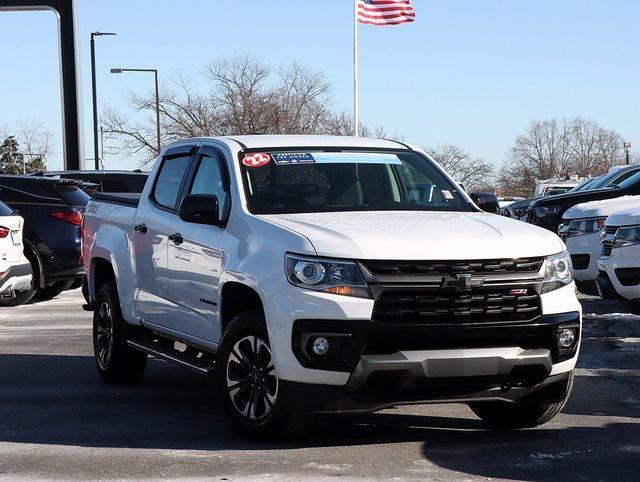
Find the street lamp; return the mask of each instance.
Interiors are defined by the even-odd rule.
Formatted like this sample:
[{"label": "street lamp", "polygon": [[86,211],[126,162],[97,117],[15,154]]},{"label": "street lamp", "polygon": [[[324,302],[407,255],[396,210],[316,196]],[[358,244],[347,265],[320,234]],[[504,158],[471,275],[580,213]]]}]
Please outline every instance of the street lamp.
[{"label": "street lamp", "polygon": [[95,54],[95,37],[102,36],[114,36],[118,34],[110,32],[92,32],[90,35],[91,61],[92,79],[93,110],[93,120],[94,142],[94,149],[95,169],[99,170],[99,159],[98,136],[98,125],[97,102],[96,77]]},{"label": "street lamp", "polygon": [[631,146],[632,146],[630,142],[624,142],[624,144],[623,144],[626,156],[626,165],[629,165],[630,157],[630,150]]},{"label": "street lamp", "polygon": [[160,105],[159,98],[158,75],[158,70],[156,69],[123,68],[112,68],[110,70],[112,74],[119,74],[125,72],[146,72],[154,74],[155,82],[156,111],[157,145],[157,154],[159,154],[161,149],[160,126]]}]

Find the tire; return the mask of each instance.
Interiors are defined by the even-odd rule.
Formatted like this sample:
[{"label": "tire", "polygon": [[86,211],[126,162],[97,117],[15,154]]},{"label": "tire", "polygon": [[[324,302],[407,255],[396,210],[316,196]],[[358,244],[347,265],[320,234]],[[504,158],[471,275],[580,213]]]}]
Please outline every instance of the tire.
[{"label": "tire", "polygon": [[114,282],[109,282],[100,287],[97,294],[96,305],[93,318],[93,337],[94,355],[98,371],[102,379],[108,383],[115,384],[134,384],[140,381],[145,371],[147,360],[147,354],[131,349],[126,342],[126,323],[122,316],[117,289]]},{"label": "tire", "polygon": [[273,362],[263,314],[259,311],[250,311],[239,315],[234,318],[222,338],[216,361],[217,386],[227,421],[243,437],[254,440],[271,441],[294,438],[305,430],[310,418],[308,414],[298,413],[291,409],[295,404],[287,389],[279,383]]},{"label": "tire", "polygon": [[70,284],[67,288],[67,290],[74,290],[82,287],[84,276],[80,277],[77,277],[72,280]]},{"label": "tire", "polygon": [[37,300],[45,301],[50,300],[56,297],[66,290],[70,287],[74,280],[73,279],[69,280],[66,280],[54,282],[54,283],[43,288],[38,289],[35,296]]},{"label": "tire", "polygon": [[553,419],[564,407],[570,396],[574,380],[574,375],[572,371],[567,382],[566,391],[563,401],[547,404],[538,404],[499,402],[481,402],[469,403],[469,406],[476,415],[488,424],[491,428],[503,430],[507,430],[537,427],[546,423]]}]

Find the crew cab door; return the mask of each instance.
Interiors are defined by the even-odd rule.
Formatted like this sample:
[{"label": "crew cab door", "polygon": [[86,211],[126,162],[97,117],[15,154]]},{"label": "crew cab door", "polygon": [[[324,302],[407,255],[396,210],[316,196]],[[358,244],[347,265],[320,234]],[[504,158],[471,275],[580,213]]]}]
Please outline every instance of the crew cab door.
[{"label": "crew cab door", "polygon": [[[166,322],[170,329],[183,333],[187,336],[214,343],[218,341],[219,331],[217,324],[219,295],[218,290],[228,239],[224,226],[214,226],[183,221],[176,216],[171,226],[172,236],[168,246],[168,262],[171,273],[171,286],[170,295],[174,304],[182,308],[175,312],[176,316],[167,318]],[[204,147],[199,150],[184,191],[184,195],[195,194],[215,195],[218,199],[220,217],[226,221],[230,207],[229,182],[228,170],[222,153],[211,147]]]},{"label": "crew cab door", "polygon": [[134,241],[134,261],[136,266],[137,286],[136,298],[139,314],[144,323],[162,326],[166,325],[166,320],[176,316],[176,307],[171,300],[170,291],[171,274],[168,264],[168,238],[171,233],[171,224],[176,217],[180,196],[194,151],[193,147],[167,151],[161,162],[152,187],[147,196],[141,199],[136,215],[133,237]]}]

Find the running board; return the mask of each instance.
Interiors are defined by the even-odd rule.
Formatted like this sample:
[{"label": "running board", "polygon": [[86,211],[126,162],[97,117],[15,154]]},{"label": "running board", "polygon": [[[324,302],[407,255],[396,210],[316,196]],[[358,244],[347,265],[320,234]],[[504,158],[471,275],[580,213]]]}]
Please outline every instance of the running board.
[{"label": "running board", "polygon": [[210,360],[202,360],[190,355],[162,345],[161,343],[152,341],[145,339],[129,339],[126,344],[133,349],[146,353],[154,357],[192,370],[211,377],[214,373],[215,367],[215,362]]}]

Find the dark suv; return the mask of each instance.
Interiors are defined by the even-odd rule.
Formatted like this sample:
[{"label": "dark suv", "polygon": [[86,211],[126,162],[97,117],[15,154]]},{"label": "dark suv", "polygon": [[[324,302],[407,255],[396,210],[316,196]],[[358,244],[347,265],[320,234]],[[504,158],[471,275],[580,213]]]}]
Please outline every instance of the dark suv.
[{"label": "dark suv", "polygon": [[49,299],[55,297],[70,286],[83,275],[81,255],[82,224],[83,212],[90,198],[81,190],[79,181],[12,175],[0,175],[0,200],[18,212],[25,219],[24,236],[25,255],[32,265],[34,279],[31,290],[18,293],[16,299],[11,299],[11,305],[26,303],[35,295],[41,299]]},{"label": "dark suv", "polygon": [[[527,222],[549,229],[555,233],[562,222],[563,214],[571,207],[586,202],[610,199],[628,195],[640,195],[640,165],[635,165],[622,168],[612,172],[602,178],[598,183],[603,183],[607,187],[600,188],[596,187],[582,191],[573,192],[541,198],[533,201],[530,205],[527,212]],[[618,175],[612,184],[608,178],[613,172]]]},{"label": "dark suv", "polygon": [[35,174],[37,176],[71,179],[82,181],[96,185],[96,190],[100,192],[113,193],[141,193],[144,187],[149,174],[139,171],[83,170],[85,171],[48,171]]}]

